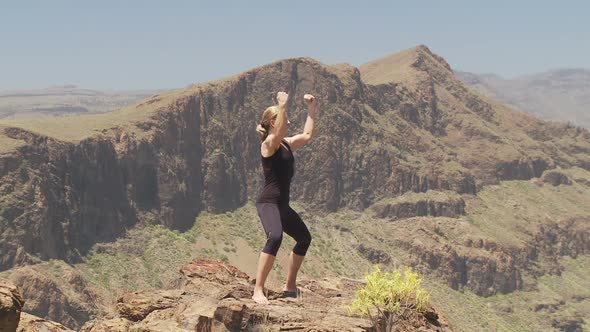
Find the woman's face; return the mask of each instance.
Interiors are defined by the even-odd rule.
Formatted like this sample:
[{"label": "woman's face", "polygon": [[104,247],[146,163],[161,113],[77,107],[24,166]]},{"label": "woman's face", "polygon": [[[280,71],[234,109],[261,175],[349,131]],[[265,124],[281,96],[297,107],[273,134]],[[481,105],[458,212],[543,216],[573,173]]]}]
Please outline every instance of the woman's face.
[{"label": "woman's face", "polygon": [[288,113],[286,111],[285,114],[285,120],[280,128],[276,127],[276,118],[272,123],[272,125],[275,129],[277,133],[278,134],[282,136],[286,135],[288,131],[288,127],[290,126],[290,122],[288,117]]},{"label": "woman's face", "polygon": [[286,111],[285,114],[285,120],[283,126],[284,124],[284,129],[286,133],[290,125],[290,122],[288,117],[288,113]]}]

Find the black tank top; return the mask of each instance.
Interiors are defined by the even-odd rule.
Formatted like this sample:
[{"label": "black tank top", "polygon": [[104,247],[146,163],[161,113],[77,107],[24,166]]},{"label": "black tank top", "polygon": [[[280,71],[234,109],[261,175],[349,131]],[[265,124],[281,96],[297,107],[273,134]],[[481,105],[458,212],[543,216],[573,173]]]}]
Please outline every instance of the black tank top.
[{"label": "black tank top", "polygon": [[265,182],[262,190],[258,198],[257,203],[289,204],[290,183],[294,173],[294,157],[291,149],[288,143],[284,139],[277,150],[271,157],[265,157],[261,156],[261,160]]}]

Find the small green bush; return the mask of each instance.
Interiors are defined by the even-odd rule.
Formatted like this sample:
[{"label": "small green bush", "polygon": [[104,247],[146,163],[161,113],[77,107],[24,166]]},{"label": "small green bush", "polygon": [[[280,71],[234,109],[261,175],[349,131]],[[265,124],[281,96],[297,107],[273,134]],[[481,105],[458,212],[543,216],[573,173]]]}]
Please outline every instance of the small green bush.
[{"label": "small green bush", "polygon": [[351,305],[348,309],[352,313],[357,313],[364,317],[368,317],[371,320],[378,331],[392,331],[395,321],[403,318],[413,311],[421,313],[425,313],[429,305],[429,294],[421,287],[421,280],[416,272],[410,268],[406,268],[403,272],[399,269],[389,273],[382,272],[379,266],[375,266],[373,271],[365,277],[366,281],[366,285],[357,291]]}]

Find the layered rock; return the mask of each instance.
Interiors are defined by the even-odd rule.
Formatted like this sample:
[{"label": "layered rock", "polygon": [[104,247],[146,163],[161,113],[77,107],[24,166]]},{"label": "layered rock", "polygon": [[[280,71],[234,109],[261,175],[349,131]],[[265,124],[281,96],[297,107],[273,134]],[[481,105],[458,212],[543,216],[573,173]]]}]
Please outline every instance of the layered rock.
[{"label": "layered rock", "polygon": [[398,219],[422,216],[431,216],[436,217],[440,216],[447,217],[457,217],[465,214],[465,202],[460,196],[443,193],[435,193],[429,192],[426,194],[406,194],[389,201],[379,202],[371,207],[377,217],[382,218]]}]

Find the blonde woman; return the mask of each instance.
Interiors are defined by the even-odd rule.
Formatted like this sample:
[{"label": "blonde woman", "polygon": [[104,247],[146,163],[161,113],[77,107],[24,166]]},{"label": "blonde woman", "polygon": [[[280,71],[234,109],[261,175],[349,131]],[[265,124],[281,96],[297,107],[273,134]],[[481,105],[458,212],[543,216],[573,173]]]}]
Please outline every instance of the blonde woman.
[{"label": "blonde woman", "polygon": [[278,105],[269,107],[264,111],[262,119],[257,129],[262,142],[260,151],[265,183],[256,203],[257,210],[267,237],[267,242],[260,255],[257,269],[256,282],[252,299],[259,304],[270,304],[264,293],[264,284],[271,269],[282,241],[283,231],[297,241],[290,255],[288,272],[285,286],[283,290],[285,296],[297,296],[296,277],[311,241],[311,236],[306,226],[298,215],[289,205],[290,182],[294,173],[294,161],[293,152],[307,144],[313,136],[318,106],[315,97],[307,93],[304,97],[308,110],[308,114],[304,128],[303,133],[290,137],[286,137],[290,123],[288,119],[287,104],[289,96],[286,92],[278,92],[277,97]]}]

